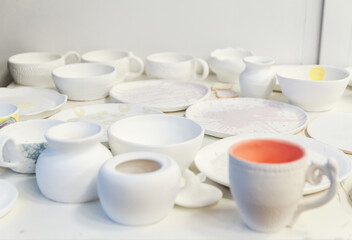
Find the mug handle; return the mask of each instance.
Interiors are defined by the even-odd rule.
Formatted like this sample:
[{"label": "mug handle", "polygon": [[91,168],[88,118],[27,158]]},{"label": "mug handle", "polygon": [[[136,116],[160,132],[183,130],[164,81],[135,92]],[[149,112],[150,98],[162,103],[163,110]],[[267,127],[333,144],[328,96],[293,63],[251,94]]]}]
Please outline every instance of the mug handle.
[{"label": "mug handle", "polygon": [[[80,54],[74,51],[70,51],[66,53],[65,53],[63,57],[64,57],[65,61],[65,64],[77,63],[78,62],[81,60]],[[73,60],[71,59],[72,61],[69,60],[69,59],[73,57]]]},{"label": "mug handle", "polygon": [[132,79],[136,78],[142,74],[144,70],[144,63],[142,59],[134,55],[132,52],[128,52],[128,57],[130,61],[134,61],[133,60],[137,62],[139,66],[139,70],[135,72],[130,71],[130,68],[128,73],[127,76],[128,78]]},{"label": "mug handle", "polygon": [[0,136],[0,167],[3,167],[10,168],[18,166],[18,163],[6,162],[3,157],[3,149],[5,145],[8,141],[10,141],[12,140],[8,137],[4,136]]},{"label": "mug handle", "polygon": [[[206,61],[202,59],[196,58],[194,59],[193,60],[194,67],[193,71],[194,71],[192,75],[192,80],[203,80],[208,77],[209,73],[209,67]],[[201,74],[197,74],[197,66],[199,63],[202,67],[202,72]]]},{"label": "mug handle", "polygon": [[[330,186],[328,192],[323,196],[313,201],[309,201],[305,200],[302,204],[298,205],[297,209],[293,216],[293,217],[289,226],[293,225],[300,214],[304,211],[323,205],[332,199],[335,195],[337,190],[338,182],[338,165],[337,161],[333,158],[328,158],[327,163],[324,164],[312,163],[308,168],[306,176],[306,181],[310,183],[315,185],[320,183],[324,175],[327,176],[330,182]],[[318,174],[315,173],[318,171]]]}]

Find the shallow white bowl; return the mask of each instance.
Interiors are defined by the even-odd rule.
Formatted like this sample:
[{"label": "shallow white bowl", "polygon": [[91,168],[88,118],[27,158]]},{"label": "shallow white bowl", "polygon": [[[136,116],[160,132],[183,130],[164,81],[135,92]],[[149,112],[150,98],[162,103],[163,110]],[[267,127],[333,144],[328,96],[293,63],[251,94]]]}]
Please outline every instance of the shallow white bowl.
[{"label": "shallow white bowl", "polygon": [[176,161],[182,171],[188,168],[193,161],[198,150],[200,149],[204,135],[204,129],[198,124],[192,120],[186,118],[160,114],[156,115],[146,115],[136,116],[120,120],[111,125],[108,131],[109,144],[114,155],[124,153],[138,151],[149,151],[162,153],[168,155]]},{"label": "shallow white bowl", "polygon": [[346,69],[329,66],[322,66],[325,70],[326,74],[322,81],[315,81],[310,79],[309,74],[311,68],[317,66],[311,65],[306,65],[300,66],[284,68],[277,72],[277,78],[279,82],[281,90],[290,102],[302,108],[307,111],[326,111],[331,109],[338,102],[350,80],[350,74]]},{"label": "shallow white bowl", "polygon": [[109,91],[113,85],[114,80],[116,76],[115,68],[109,65],[97,63],[79,63],[77,64],[72,64],[63,66],[55,69],[52,73],[53,78],[56,88],[61,92],[67,95],[69,100],[87,101],[99,99],[104,98],[108,95]]}]

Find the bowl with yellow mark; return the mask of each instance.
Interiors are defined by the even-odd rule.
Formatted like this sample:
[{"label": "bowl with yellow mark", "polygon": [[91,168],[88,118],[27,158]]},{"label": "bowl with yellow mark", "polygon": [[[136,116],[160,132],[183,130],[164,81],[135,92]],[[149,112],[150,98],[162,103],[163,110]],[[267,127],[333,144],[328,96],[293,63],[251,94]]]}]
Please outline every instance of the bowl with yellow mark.
[{"label": "bowl with yellow mark", "polygon": [[342,96],[350,80],[350,73],[345,69],[337,67],[320,65],[303,65],[280,69],[277,73],[277,78],[282,92],[289,101],[291,103],[298,106],[307,111],[326,111],[332,109],[337,103]]}]

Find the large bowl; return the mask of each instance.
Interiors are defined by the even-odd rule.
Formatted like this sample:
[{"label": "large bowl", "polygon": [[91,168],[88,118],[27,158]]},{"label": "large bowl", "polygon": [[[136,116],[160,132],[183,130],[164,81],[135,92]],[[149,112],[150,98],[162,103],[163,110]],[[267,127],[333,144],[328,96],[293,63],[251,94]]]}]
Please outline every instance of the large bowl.
[{"label": "large bowl", "polygon": [[341,97],[350,79],[350,73],[346,70],[341,68],[329,66],[322,66],[325,70],[326,73],[324,79],[320,81],[311,80],[309,74],[311,68],[317,66],[309,65],[300,66],[284,68],[277,72],[277,77],[281,90],[291,103],[296,105],[307,111],[326,111],[332,109]]},{"label": "large bowl", "polygon": [[116,76],[115,68],[109,65],[97,63],[79,63],[67,65],[54,69],[52,73],[53,78],[56,88],[62,93],[66,94],[69,100],[83,101],[87,101],[100,99],[105,98],[108,94],[113,85],[114,80]]},{"label": "large bowl", "polygon": [[194,159],[196,154],[201,146],[204,135],[204,129],[198,124],[192,120],[186,118],[160,114],[156,115],[144,115],[131,117],[120,120],[111,125],[108,131],[109,144],[114,155],[124,153],[145,151],[162,153],[168,155],[177,162],[182,172],[190,166]]}]

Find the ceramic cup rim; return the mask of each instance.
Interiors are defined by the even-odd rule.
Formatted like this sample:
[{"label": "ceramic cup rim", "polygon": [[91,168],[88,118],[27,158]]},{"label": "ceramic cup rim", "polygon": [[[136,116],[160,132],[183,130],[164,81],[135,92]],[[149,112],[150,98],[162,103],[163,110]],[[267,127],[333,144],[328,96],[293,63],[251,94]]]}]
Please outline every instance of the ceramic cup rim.
[{"label": "ceramic cup rim", "polygon": [[4,102],[0,102],[0,109],[4,109],[2,108],[6,107],[10,107],[11,108],[10,110],[11,112],[5,115],[3,115],[1,114],[1,110],[0,111],[0,118],[7,118],[11,117],[16,114],[18,114],[19,110],[19,107],[17,105],[10,103]]},{"label": "ceramic cup rim", "polygon": [[[193,55],[184,53],[172,52],[161,52],[157,53],[154,53],[146,57],[147,62],[158,64],[174,64],[183,63],[191,61],[196,58]],[[171,56],[177,58],[177,57],[181,57],[185,58],[185,59],[169,62],[170,61],[165,61],[161,59],[158,59],[159,57],[162,58],[165,56]]]},{"label": "ceramic cup rim", "polygon": [[[286,171],[290,171],[294,169],[298,169],[307,164],[307,153],[306,149],[302,146],[294,142],[285,139],[281,139],[266,137],[253,137],[253,138],[242,140],[230,146],[228,153],[229,157],[229,161],[231,161],[238,166],[245,168],[257,170],[262,171],[276,171],[281,172]],[[299,149],[302,151],[303,155],[299,158],[289,162],[277,163],[259,163],[246,160],[237,157],[232,154],[233,148],[238,147],[239,145],[258,140],[267,140],[275,142],[278,142],[290,145]]]},{"label": "ceramic cup rim", "polygon": [[[106,164],[106,169],[111,173],[116,176],[127,178],[135,179],[144,178],[148,176],[152,176],[166,171],[172,165],[173,159],[165,154],[154,152],[144,151],[139,152],[130,152],[117,155],[108,160]],[[155,169],[157,170],[141,173],[127,173],[119,171],[115,168],[121,164],[129,162],[135,160],[145,160],[155,162],[159,164],[161,168]]]},{"label": "ceramic cup rim", "polygon": [[222,52],[231,51],[237,54],[237,53],[242,54],[242,53],[249,54],[248,56],[254,56],[254,55],[253,51],[243,48],[236,48],[228,47],[226,48],[216,49],[211,52],[210,55],[212,57],[219,60],[228,60],[232,58],[227,58],[223,59],[218,55],[222,55]]},{"label": "ceramic cup rim", "polygon": [[[76,63],[64,65],[56,68],[52,71],[52,75],[57,79],[78,79],[76,80],[87,79],[100,78],[105,76],[109,76],[115,74],[116,70],[115,67],[112,66],[108,64],[92,62],[93,63]],[[77,70],[77,68],[84,68],[89,69],[94,67],[95,69],[93,70],[97,70],[98,68],[103,69],[105,69],[104,73],[100,73],[89,75],[84,75],[84,74],[77,76],[73,75],[72,72]],[[66,70],[70,73],[65,73],[62,71]],[[55,83],[55,78],[54,81]]]},{"label": "ceramic cup rim", "polygon": [[[123,51],[111,49],[102,49],[100,50],[95,50],[84,53],[81,57],[82,60],[88,62],[112,62],[122,60],[128,58],[130,54],[132,54],[131,52],[127,51]],[[97,60],[97,58],[93,56],[95,55],[106,56],[106,54],[110,54],[113,53],[111,54],[121,55],[121,57],[117,57],[113,59],[104,59],[106,60],[100,59]]]},{"label": "ceramic cup rim", "polygon": [[[82,143],[87,142],[94,141],[100,138],[103,134],[103,128],[100,124],[89,122],[64,122],[64,123],[56,125],[50,128],[45,132],[44,136],[47,141],[50,142],[60,143],[67,144]],[[60,133],[62,130],[62,127],[66,132],[68,128],[69,129],[76,128],[78,127],[85,127],[89,130],[89,127],[94,127],[93,132],[86,135],[86,136],[74,138],[69,138],[59,137],[55,136],[59,130]]]},{"label": "ceramic cup rim", "polygon": [[[21,65],[25,66],[36,65],[44,65],[49,64],[56,61],[61,59],[63,56],[63,55],[53,52],[25,52],[23,53],[16,54],[12,56],[8,59],[8,61],[9,63],[15,65]],[[24,60],[20,60],[24,57],[29,57],[27,56],[32,56],[32,57],[36,56],[45,57],[52,56],[57,58],[48,61],[40,62],[21,62]]]},{"label": "ceramic cup rim", "polygon": [[269,66],[274,64],[275,62],[276,61],[271,58],[263,56],[258,56],[252,55],[254,56],[248,56],[243,58],[243,61],[248,64],[253,64],[261,66]]},{"label": "ceramic cup rim", "polygon": [[[191,119],[186,118],[178,116],[169,115],[163,114],[151,114],[149,115],[138,115],[127,118],[122,119],[117,121],[111,125],[108,129],[108,135],[109,141],[110,143],[110,138],[113,138],[117,140],[126,144],[131,145],[138,147],[142,147],[142,148],[146,147],[150,149],[170,148],[175,147],[186,145],[194,141],[200,137],[204,136],[204,128],[200,125]],[[184,141],[174,143],[164,144],[147,144],[137,143],[120,137],[120,135],[114,133],[114,128],[123,121],[130,121],[134,119],[138,119],[139,118],[171,118],[186,121],[194,126],[197,126],[198,130],[196,134],[189,139]]]},{"label": "ceramic cup rim", "polygon": [[281,69],[276,73],[277,78],[280,83],[280,79],[285,79],[293,81],[303,81],[310,82],[313,84],[332,84],[336,82],[346,81],[346,79],[351,77],[351,73],[347,70],[343,68],[329,65],[300,65],[296,67],[295,66],[295,71],[303,71],[299,69],[301,69],[305,68],[309,69],[315,67],[323,67],[326,71],[333,70],[331,69],[347,74],[342,78],[338,78],[330,79],[327,81],[315,81],[313,80],[294,77],[291,77],[287,75],[287,70],[288,72],[291,68],[290,67]]}]

